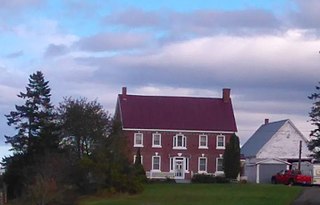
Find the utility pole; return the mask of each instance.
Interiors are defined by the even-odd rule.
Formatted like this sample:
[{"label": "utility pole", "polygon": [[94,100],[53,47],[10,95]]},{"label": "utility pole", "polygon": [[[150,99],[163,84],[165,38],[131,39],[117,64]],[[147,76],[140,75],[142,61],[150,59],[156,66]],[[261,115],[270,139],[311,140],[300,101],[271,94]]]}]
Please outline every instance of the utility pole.
[{"label": "utility pole", "polygon": [[301,158],[302,146],[302,142],[300,139],[299,146],[299,155],[298,168],[299,172],[301,169]]}]

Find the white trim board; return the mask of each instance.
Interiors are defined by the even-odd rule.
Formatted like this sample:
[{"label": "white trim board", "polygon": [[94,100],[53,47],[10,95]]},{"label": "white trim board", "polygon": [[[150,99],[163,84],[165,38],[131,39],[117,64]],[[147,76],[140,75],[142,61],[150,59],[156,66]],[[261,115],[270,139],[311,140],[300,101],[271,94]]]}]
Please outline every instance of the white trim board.
[{"label": "white trim board", "polygon": [[124,131],[149,131],[158,132],[156,131],[161,132],[177,132],[194,133],[212,133],[219,134],[223,133],[230,134],[236,133],[237,132],[229,131],[214,131],[198,130],[173,130],[167,129],[169,130],[163,129],[147,129],[131,128],[123,128]]}]

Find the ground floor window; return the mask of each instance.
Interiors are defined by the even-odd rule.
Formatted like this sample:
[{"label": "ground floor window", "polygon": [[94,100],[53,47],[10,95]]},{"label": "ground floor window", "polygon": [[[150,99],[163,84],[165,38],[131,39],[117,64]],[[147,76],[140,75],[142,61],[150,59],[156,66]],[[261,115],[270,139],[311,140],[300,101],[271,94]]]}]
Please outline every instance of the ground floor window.
[{"label": "ground floor window", "polygon": [[161,167],[161,157],[159,156],[153,156],[152,159],[152,170],[156,170],[160,171]]},{"label": "ground floor window", "polygon": [[199,160],[198,167],[198,171],[199,173],[203,172],[207,172],[207,158],[205,157],[200,157]]},{"label": "ground floor window", "polygon": [[219,172],[223,172],[224,171],[223,168],[223,158],[216,158],[216,171]]},{"label": "ground floor window", "polygon": [[[137,158],[137,156],[135,154],[133,158],[133,163],[135,163]],[[143,158],[142,154],[140,158],[141,160],[141,164],[143,164]]]}]

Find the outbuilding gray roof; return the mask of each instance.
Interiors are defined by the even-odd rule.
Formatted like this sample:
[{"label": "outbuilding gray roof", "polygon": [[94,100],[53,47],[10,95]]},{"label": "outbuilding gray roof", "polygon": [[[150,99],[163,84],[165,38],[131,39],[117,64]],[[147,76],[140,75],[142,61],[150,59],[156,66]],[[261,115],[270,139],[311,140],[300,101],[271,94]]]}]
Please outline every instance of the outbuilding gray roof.
[{"label": "outbuilding gray roof", "polygon": [[242,147],[241,150],[241,154],[245,157],[255,157],[257,154],[261,149],[272,137],[288,120],[288,119],[284,120],[269,123],[261,125],[258,130],[254,133]]}]

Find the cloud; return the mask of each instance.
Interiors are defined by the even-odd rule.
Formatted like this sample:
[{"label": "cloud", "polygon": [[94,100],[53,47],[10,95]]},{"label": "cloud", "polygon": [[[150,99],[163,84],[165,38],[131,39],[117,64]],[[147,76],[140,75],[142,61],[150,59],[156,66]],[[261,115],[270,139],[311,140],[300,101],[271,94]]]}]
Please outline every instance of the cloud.
[{"label": "cloud", "polygon": [[13,58],[17,58],[24,55],[24,53],[21,49],[20,51],[18,51],[11,53],[8,54],[4,57],[12,59]]},{"label": "cloud", "polygon": [[296,5],[297,9],[294,10],[289,13],[289,17],[294,25],[295,26],[299,26],[297,27],[302,28],[317,29],[319,32],[320,28],[320,1],[316,0],[310,0],[306,1],[302,0],[295,0]]},{"label": "cloud", "polygon": [[274,90],[291,88],[298,90],[304,89],[312,82],[317,80],[313,73],[317,73],[319,64],[318,53],[319,40],[306,40],[302,37],[293,36],[288,32],[281,36],[273,36],[269,35],[254,37],[222,36],[217,36],[202,38],[166,45],[161,48],[157,51],[140,55],[118,55],[113,57],[99,58],[83,58],[82,62],[99,68],[96,72],[96,77],[103,80],[110,76],[117,81],[135,84],[154,84],[187,87],[195,86],[193,87],[222,86],[227,85],[241,88],[254,86],[256,89],[261,88],[274,89]]},{"label": "cloud", "polygon": [[27,8],[38,6],[42,5],[44,1],[42,0],[1,0],[1,4],[0,11],[3,10],[10,9],[8,10],[14,9],[12,10]]},{"label": "cloud", "polygon": [[105,23],[110,25],[110,23],[130,28],[152,28],[156,30],[168,32],[167,36],[176,35],[181,35],[187,37],[194,35],[204,35],[220,33],[238,33],[246,34],[250,33],[252,34],[266,32],[273,33],[281,28],[282,22],[270,11],[259,9],[247,9],[230,11],[208,10],[195,10],[188,12],[179,12],[167,10],[162,10],[153,12],[135,8],[131,8],[117,13],[113,13],[105,17]]},{"label": "cloud", "polygon": [[162,16],[157,12],[146,11],[141,9],[135,8],[130,8],[119,12],[108,15],[104,18],[104,22],[107,24],[111,24],[109,23],[121,25],[128,27],[154,27],[161,26],[161,21],[163,21],[162,19],[165,15]]},{"label": "cloud", "polygon": [[137,33],[132,33],[128,32],[130,33],[101,33],[88,37],[83,38],[79,40],[79,41],[75,43],[75,46],[80,48],[81,50],[88,51],[96,52],[107,51],[111,51],[139,49],[144,47],[148,44],[151,39],[149,35]]},{"label": "cloud", "polygon": [[46,56],[44,57],[54,57],[63,55],[67,53],[68,51],[68,47],[64,45],[60,44],[61,45],[51,44],[47,47],[47,48],[44,55]]},{"label": "cloud", "polygon": [[7,145],[1,145],[0,148],[0,158],[2,161],[2,158],[6,156],[7,157],[11,155],[12,155],[12,151],[9,151],[9,150],[11,147]]}]

